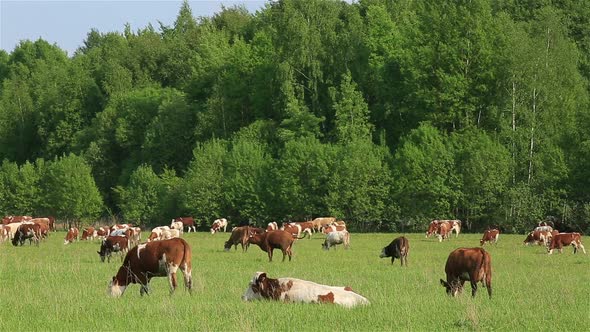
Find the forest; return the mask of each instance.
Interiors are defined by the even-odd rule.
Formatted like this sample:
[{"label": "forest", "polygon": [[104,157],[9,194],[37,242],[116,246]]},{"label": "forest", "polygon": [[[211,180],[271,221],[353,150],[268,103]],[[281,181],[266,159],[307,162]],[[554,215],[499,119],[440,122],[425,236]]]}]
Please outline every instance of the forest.
[{"label": "forest", "polygon": [[0,211],[6,215],[50,215],[87,224],[109,217],[147,226],[165,224],[173,217],[188,215],[205,224],[224,216],[233,224],[296,221],[330,215],[346,221],[356,231],[423,231],[431,219],[462,219],[467,230],[478,231],[492,224],[514,233],[529,230],[539,221],[551,219],[583,233],[590,231],[590,113],[589,102],[590,56],[590,2],[575,0],[363,0],[350,2],[323,0],[272,0],[254,14],[240,6],[226,7],[211,17],[194,17],[188,2],[182,3],[172,26],[121,27],[122,32],[89,31],[82,46],[72,55],[44,40],[24,40],[10,53],[0,50]]}]

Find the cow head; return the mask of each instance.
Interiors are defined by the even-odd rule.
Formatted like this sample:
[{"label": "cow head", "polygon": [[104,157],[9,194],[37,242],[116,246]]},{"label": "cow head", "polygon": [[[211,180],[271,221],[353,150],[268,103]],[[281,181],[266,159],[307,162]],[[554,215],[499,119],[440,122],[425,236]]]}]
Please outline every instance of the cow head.
[{"label": "cow head", "polygon": [[441,279],[440,278],[440,282],[442,286],[446,288],[446,291],[447,295],[450,295],[454,297],[461,293],[462,291],[462,287],[461,282],[457,280],[455,281],[451,281],[450,283]]},{"label": "cow head", "polygon": [[387,247],[384,247],[382,250],[381,255],[380,253],[379,258],[383,258],[388,257],[387,253],[386,252]]},{"label": "cow head", "polygon": [[330,245],[329,245],[327,240],[326,239],[322,245],[322,249],[324,250],[328,250],[330,249]]},{"label": "cow head", "polygon": [[116,277],[113,277],[111,281],[109,283],[107,290],[107,294],[112,297],[121,297],[124,292],[126,288],[126,286],[120,285]]},{"label": "cow head", "polygon": [[264,281],[267,277],[266,272],[257,272],[249,283],[248,287],[242,297],[242,300],[246,301],[250,301],[260,299],[262,299],[261,291],[264,289]]}]

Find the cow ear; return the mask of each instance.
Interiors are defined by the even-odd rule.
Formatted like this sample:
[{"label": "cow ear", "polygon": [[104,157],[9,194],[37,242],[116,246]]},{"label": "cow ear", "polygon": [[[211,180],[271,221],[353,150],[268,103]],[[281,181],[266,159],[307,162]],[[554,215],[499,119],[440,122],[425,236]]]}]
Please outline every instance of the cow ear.
[{"label": "cow ear", "polygon": [[264,281],[264,279],[268,278],[267,277],[267,274],[265,273],[261,273],[258,277],[257,281],[260,283]]}]

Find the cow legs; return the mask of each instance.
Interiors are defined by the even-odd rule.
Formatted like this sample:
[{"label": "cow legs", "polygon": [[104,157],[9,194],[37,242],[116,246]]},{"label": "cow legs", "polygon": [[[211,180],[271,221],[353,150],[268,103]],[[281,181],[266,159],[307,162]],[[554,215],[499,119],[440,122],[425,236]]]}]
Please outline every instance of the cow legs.
[{"label": "cow legs", "polygon": [[185,288],[188,290],[189,294],[192,294],[192,272],[190,268],[186,262],[182,264],[180,268],[183,274]]},{"label": "cow legs", "polygon": [[[269,248],[268,251],[269,262],[272,262],[273,250],[274,250],[273,248]],[[284,261],[284,256],[283,259]]]},{"label": "cow legs", "polygon": [[584,254],[587,254],[585,250],[585,248],[581,243],[580,241],[578,244],[578,245],[582,250]]}]

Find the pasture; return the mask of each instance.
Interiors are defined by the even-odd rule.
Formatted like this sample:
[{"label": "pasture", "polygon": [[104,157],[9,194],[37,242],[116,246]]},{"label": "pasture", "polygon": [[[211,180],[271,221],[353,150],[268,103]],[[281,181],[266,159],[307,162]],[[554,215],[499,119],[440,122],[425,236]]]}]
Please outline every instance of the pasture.
[{"label": "pasture", "polygon": [[[389,258],[379,259],[380,250],[399,234],[351,234],[351,248],[345,251],[341,246],[328,252],[321,250],[322,236],[297,241],[294,245],[294,261],[281,263],[282,254],[276,250],[273,262],[269,264],[267,254],[254,245],[244,255],[239,245],[237,251],[223,252],[223,244],[229,237],[229,233],[185,233],[184,237],[192,247],[194,288],[192,297],[183,288],[182,281],[174,295],[170,296],[167,278],[153,278],[150,296],[139,297],[139,285],[131,285],[120,299],[110,298],[106,295],[107,283],[121,265],[117,254],[110,263],[100,263],[97,252],[100,242],[79,242],[63,246],[64,232],[57,232],[39,246],[14,247],[8,242],[0,244],[0,296],[2,307],[0,318],[0,331],[103,331],[107,330],[130,331],[150,330],[165,331],[389,331],[506,330],[510,331],[539,330],[590,330],[590,255],[573,254],[570,246],[561,254],[547,255],[544,247],[523,247],[524,235],[501,235],[497,246],[485,246],[492,256],[494,298],[490,300],[484,287],[480,287],[475,299],[471,299],[469,283],[460,298],[448,297],[438,279],[445,278],[444,267],[448,254],[457,247],[474,247],[479,245],[480,234],[464,234],[442,243],[433,238],[425,239],[423,234],[406,234],[410,241],[409,268],[401,268],[397,259],[392,267]],[[371,301],[371,305],[349,310],[334,305],[286,304],[274,302],[242,302],[241,297],[255,271],[266,271],[271,278],[288,276],[330,285],[350,286]],[[590,240],[582,238],[588,249]]]}]

